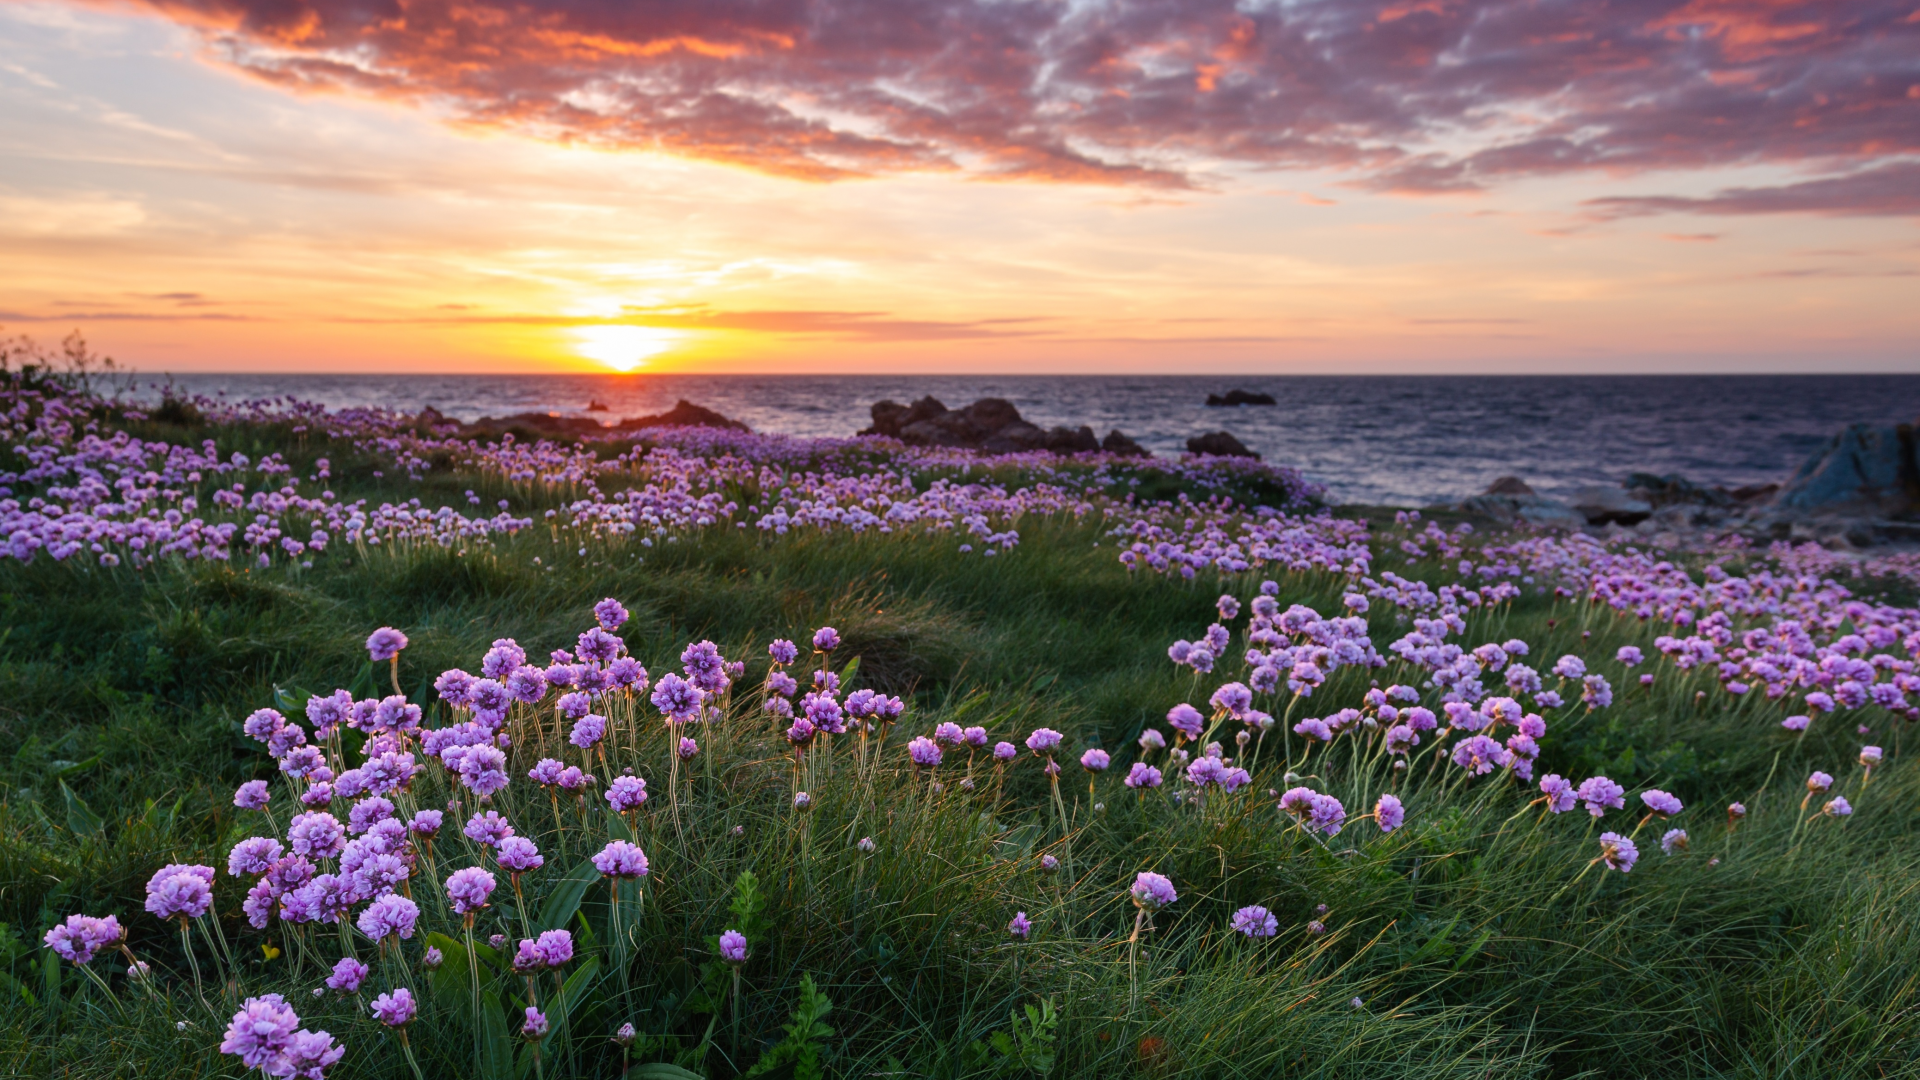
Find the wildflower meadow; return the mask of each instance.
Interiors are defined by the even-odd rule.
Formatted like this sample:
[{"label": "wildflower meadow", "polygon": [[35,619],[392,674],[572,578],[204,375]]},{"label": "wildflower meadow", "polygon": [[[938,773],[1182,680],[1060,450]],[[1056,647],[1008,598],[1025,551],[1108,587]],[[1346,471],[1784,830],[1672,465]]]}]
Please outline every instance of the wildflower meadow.
[{"label": "wildflower meadow", "polygon": [[139,410],[31,376],[11,376],[0,404],[0,1067],[31,1077],[938,1077],[1880,1077],[1920,1075],[1920,776],[1902,756],[1920,701],[1920,617],[1904,567],[1735,543],[1687,552],[1328,503],[1298,473],[1239,460],[1003,455],[681,428],[576,445],[463,441],[412,416],[174,398]]}]

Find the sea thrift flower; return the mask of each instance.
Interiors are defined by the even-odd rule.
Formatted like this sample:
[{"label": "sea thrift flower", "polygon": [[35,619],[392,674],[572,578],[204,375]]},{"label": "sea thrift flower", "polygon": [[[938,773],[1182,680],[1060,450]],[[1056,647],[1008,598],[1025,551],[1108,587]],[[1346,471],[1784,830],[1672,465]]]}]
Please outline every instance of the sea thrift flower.
[{"label": "sea thrift flower", "polygon": [[1616,661],[1627,667],[1635,667],[1644,660],[1642,650],[1635,646],[1628,645],[1616,650]]},{"label": "sea thrift flower", "polygon": [[593,747],[604,737],[606,726],[606,719],[596,714],[589,713],[576,720],[570,727],[569,741],[573,746],[584,749]]},{"label": "sea thrift flower", "polygon": [[856,844],[857,849],[863,853],[868,854],[872,854],[876,849],[876,844],[872,837],[862,837]]},{"label": "sea thrift flower", "polygon": [[1549,774],[1541,780],[1539,787],[1545,796],[1548,808],[1552,813],[1559,814],[1573,809],[1578,796],[1572,784],[1557,774]]},{"label": "sea thrift flower", "polygon": [[1676,848],[1685,851],[1688,846],[1688,835],[1685,830],[1675,828],[1665,832],[1660,841],[1660,845],[1664,854],[1672,855]]},{"label": "sea thrift flower", "polygon": [[1309,816],[1312,825],[1330,835],[1335,835],[1340,832],[1346,816],[1345,808],[1336,797],[1324,794],[1316,794],[1312,800]]},{"label": "sea thrift flower", "polygon": [[267,994],[246,999],[241,1010],[234,1014],[219,1049],[222,1053],[239,1057],[244,1067],[265,1069],[287,1048],[289,1041],[301,1022],[299,1017],[279,994]]},{"label": "sea thrift flower", "polygon": [[528,873],[544,865],[544,858],[531,840],[518,836],[509,836],[498,842],[495,854],[496,863],[511,874]]},{"label": "sea thrift flower", "polygon": [[417,811],[408,824],[408,831],[418,837],[430,839],[436,836],[444,820],[442,811],[429,809]]},{"label": "sea thrift flower", "polygon": [[146,910],[163,920],[181,917],[197,918],[207,913],[212,903],[211,889],[215,873],[212,867],[193,864],[171,864],[156,872],[147,884]]},{"label": "sea thrift flower", "polygon": [[804,811],[810,809],[812,801],[809,793],[802,791],[796,793],[793,798],[793,809],[800,811]]},{"label": "sea thrift flower", "polygon": [[443,962],[443,955],[437,947],[430,946],[423,952],[422,965],[429,970],[436,970]]},{"label": "sea thrift flower", "polygon": [[1814,771],[1805,783],[1810,793],[1821,793],[1829,789],[1833,783],[1833,776],[1820,771]]},{"label": "sea thrift flower", "polygon": [[1009,742],[1002,741],[996,743],[992,752],[993,758],[999,762],[1012,761],[1017,755],[1018,751],[1016,746]]},{"label": "sea thrift flower", "polygon": [[1483,775],[1498,767],[1511,764],[1512,756],[1503,745],[1496,740],[1484,735],[1473,735],[1457,744],[1451,757],[1455,764],[1470,771],[1474,775]]},{"label": "sea thrift flower", "polygon": [[459,773],[463,785],[482,798],[488,797],[507,786],[509,779],[505,770],[506,760],[505,754],[497,747],[490,745],[471,746],[460,758]]},{"label": "sea thrift flower", "polygon": [[1178,897],[1170,880],[1164,876],[1153,872],[1141,871],[1130,889],[1134,904],[1144,910],[1150,912],[1158,910],[1176,902]]},{"label": "sea thrift flower", "polygon": [[1810,723],[1810,718],[1805,715],[1793,715],[1781,720],[1781,726],[1791,731],[1805,731]]},{"label": "sea thrift flower", "polygon": [[1391,794],[1383,794],[1376,803],[1375,812],[1376,821],[1382,832],[1391,832],[1400,827],[1404,822],[1405,811],[1401,799]]},{"label": "sea thrift flower", "polygon": [[1608,808],[1624,808],[1624,788],[1603,776],[1596,776],[1583,781],[1575,793],[1593,817],[1602,817]]},{"label": "sea thrift flower", "polygon": [[1144,763],[1135,762],[1123,782],[1128,787],[1137,789],[1152,788],[1161,786],[1163,778],[1161,771]]},{"label": "sea thrift flower", "polygon": [[1679,813],[1683,808],[1681,801],[1672,795],[1658,789],[1650,789],[1641,795],[1643,802],[1650,811],[1666,817]]},{"label": "sea thrift flower", "polygon": [[623,813],[638,808],[647,801],[646,783],[644,779],[629,774],[616,777],[610,782],[604,797],[616,812]]},{"label": "sea thrift flower", "polygon": [[822,652],[830,652],[841,644],[841,638],[837,630],[829,626],[818,629],[813,636],[812,642],[815,649]]},{"label": "sea thrift flower", "polygon": [[370,1011],[376,1020],[389,1027],[403,1027],[412,1021],[417,1014],[417,1005],[410,990],[405,987],[400,987],[376,997],[370,1005]]},{"label": "sea thrift flower", "polygon": [[917,737],[908,743],[908,752],[914,765],[924,768],[931,768],[939,765],[942,761],[943,753],[938,743],[926,737]]},{"label": "sea thrift flower", "polygon": [[510,823],[496,811],[489,811],[483,814],[475,813],[463,827],[463,835],[484,847],[493,848],[506,838],[514,835],[514,830]]},{"label": "sea thrift flower", "polygon": [[490,894],[497,885],[492,875],[476,867],[471,867],[455,871],[447,880],[445,888],[454,912],[463,915],[471,915],[486,907]]},{"label": "sea thrift flower", "polygon": [[394,937],[410,939],[414,932],[419,912],[418,906],[411,900],[397,893],[389,893],[375,899],[361,913],[355,924],[369,939],[378,942]]},{"label": "sea thrift flower", "polygon": [[669,673],[662,676],[655,685],[650,699],[658,710],[672,721],[685,721],[697,715],[703,704],[705,695],[695,686],[676,674]]},{"label": "sea thrift flower", "polygon": [[626,608],[615,598],[606,598],[594,605],[593,613],[599,625],[609,631],[616,630],[628,620],[629,614]]},{"label": "sea thrift flower", "polygon": [[357,992],[369,973],[369,967],[352,957],[345,957],[337,962],[326,981],[326,987],[338,993],[348,994]]},{"label": "sea thrift flower", "polygon": [[1063,739],[1062,733],[1043,727],[1032,732],[1025,741],[1028,749],[1036,754],[1048,754],[1058,747]]},{"label": "sea thrift flower", "polygon": [[1080,763],[1084,769],[1091,773],[1098,773],[1108,768],[1110,764],[1110,756],[1106,751],[1097,748],[1087,750],[1080,759]]},{"label": "sea thrift flower", "polygon": [[1189,739],[1197,739],[1201,734],[1205,718],[1191,705],[1183,703],[1172,708],[1167,714],[1166,719],[1170,725]]},{"label": "sea thrift flower", "polygon": [[43,938],[44,945],[62,959],[78,964],[89,963],[97,951],[118,945],[124,936],[124,932],[113,915],[99,918],[76,914],[49,930]]},{"label": "sea thrift flower", "polygon": [[279,840],[267,837],[253,837],[237,842],[230,851],[228,866],[229,874],[236,877],[262,875],[285,853]]},{"label": "sea thrift flower", "polygon": [[1306,929],[1310,935],[1316,936],[1324,934],[1326,930],[1325,924],[1317,919],[1309,921],[1306,925]]},{"label": "sea thrift flower", "polygon": [[783,666],[792,664],[796,661],[798,654],[797,646],[791,641],[786,639],[776,639],[769,644],[769,655],[774,664]]},{"label": "sea thrift flower", "polygon": [[626,841],[616,840],[606,845],[601,851],[592,856],[591,862],[602,875],[619,879],[635,879],[648,874],[648,862],[643,849]]},{"label": "sea thrift flower", "polygon": [[1043,854],[1039,860],[1042,869],[1048,872],[1052,872],[1058,869],[1060,864],[1058,859],[1054,856],[1050,854]]},{"label": "sea thrift flower", "polygon": [[1885,754],[1880,746],[1863,746],[1859,755],[1859,763],[1864,766],[1870,768],[1881,763]]},{"label": "sea thrift flower", "polygon": [[697,741],[690,737],[682,737],[679,741],[677,749],[678,756],[683,760],[689,761],[698,755],[699,749]]},{"label": "sea thrift flower", "polygon": [[1164,736],[1156,729],[1146,728],[1139,737],[1138,743],[1143,753],[1149,753],[1155,750],[1165,749],[1166,743]]},{"label": "sea thrift flower", "polygon": [[1552,669],[1552,673],[1564,679],[1580,679],[1587,673],[1584,664],[1578,657],[1571,655],[1564,655],[1555,664]]},{"label": "sea thrift flower", "polygon": [[1608,868],[1625,873],[1630,872],[1639,856],[1638,850],[1631,839],[1612,832],[1603,832],[1599,838],[1602,849],[1602,859]]},{"label": "sea thrift flower", "polygon": [[287,725],[284,716],[276,710],[269,708],[262,708],[251,713],[242,724],[243,732],[257,741],[267,743],[275,733],[283,729]]},{"label": "sea thrift flower", "polygon": [[372,633],[365,643],[371,658],[375,662],[389,660],[408,646],[408,638],[400,631],[390,627],[381,627]]},{"label": "sea thrift flower", "polygon": [[1842,817],[1853,814],[1853,809],[1847,799],[1843,797],[1836,797],[1824,805],[1822,813],[1829,816]]},{"label": "sea thrift flower", "polygon": [[1252,905],[1237,910],[1233,915],[1231,923],[1232,929],[1251,939],[1271,937],[1277,934],[1277,918],[1264,906]]},{"label": "sea thrift flower", "polygon": [[1218,688],[1210,698],[1210,703],[1218,710],[1223,711],[1237,719],[1244,718],[1252,703],[1252,693],[1245,685],[1238,682],[1229,682]]},{"label": "sea thrift flower", "polygon": [[1024,940],[1029,937],[1031,930],[1031,923],[1024,911],[1018,911],[1009,923],[1007,929],[1011,935]]},{"label": "sea thrift flower", "polygon": [[531,1041],[539,1041],[545,1037],[549,1029],[549,1022],[544,1013],[534,1006],[526,1006],[525,1011],[525,1019],[520,1032],[521,1036]]},{"label": "sea thrift flower", "polygon": [[748,945],[746,937],[737,930],[729,929],[721,934],[718,941],[720,956],[724,962],[737,966],[745,963],[748,955]]},{"label": "sea thrift flower", "polygon": [[233,802],[236,807],[246,809],[263,809],[268,805],[271,796],[267,782],[260,780],[244,782],[236,791]]}]

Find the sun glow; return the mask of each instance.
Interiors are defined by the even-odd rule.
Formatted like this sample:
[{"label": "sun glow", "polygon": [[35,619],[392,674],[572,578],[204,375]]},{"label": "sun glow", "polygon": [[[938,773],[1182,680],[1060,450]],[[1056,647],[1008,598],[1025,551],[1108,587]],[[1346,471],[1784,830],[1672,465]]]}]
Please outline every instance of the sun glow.
[{"label": "sun glow", "polygon": [[684,335],[678,331],[654,327],[629,325],[593,325],[576,327],[570,331],[576,340],[574,350],[581,356],[623,373],[632,371],[643,365],[651,358],[671,348],[682,340]]}]

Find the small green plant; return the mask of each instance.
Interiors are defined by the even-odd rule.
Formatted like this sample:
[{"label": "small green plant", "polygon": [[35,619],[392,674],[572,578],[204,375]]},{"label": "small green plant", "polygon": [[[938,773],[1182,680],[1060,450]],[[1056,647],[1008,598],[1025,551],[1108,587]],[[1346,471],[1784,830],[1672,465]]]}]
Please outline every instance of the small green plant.
[{"label": "small green plant", "polygon": [[[1052,999],[1047,998],[1011,1012],[1009,1029],[992,1031],[985,1047],[976,1042],[974,1060],[993,1068],[996,1075],[1030,1075],[1044,1078],[1052,1073],[1055,1061],[1056,1029],[1060,1019]],[[992,1056],[987,1055],[987,1047],[991,1048]]]},{"label": "small green plant", "polygon": [[810,975],[802,974],[800,996],[789,1023],[783,1026],[785,1038],[767,1051],[743,1076],[748,1078],[766,1075],[786,1064],[792,1063],[794,1080],[822,1080],[826,1075],[824,1068],[825,1041],[834,1034],[834,1029],[821,1021],[833,1009],[830,999],[816,987]]}]

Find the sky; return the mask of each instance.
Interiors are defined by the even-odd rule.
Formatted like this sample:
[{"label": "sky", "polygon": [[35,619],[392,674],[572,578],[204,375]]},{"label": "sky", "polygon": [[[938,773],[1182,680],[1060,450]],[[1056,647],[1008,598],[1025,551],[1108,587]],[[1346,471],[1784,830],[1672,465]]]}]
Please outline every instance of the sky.
[{"label": "sky", "polygon": [[1288,373],[1920,371],[1920,0],[568,0],[147,0],[107,3],[0,0],[0,332],[52,340],[78,328],[97,349],[138,370],[327,372]]}]

